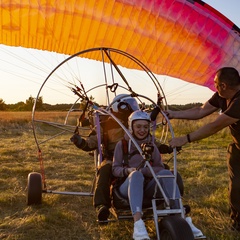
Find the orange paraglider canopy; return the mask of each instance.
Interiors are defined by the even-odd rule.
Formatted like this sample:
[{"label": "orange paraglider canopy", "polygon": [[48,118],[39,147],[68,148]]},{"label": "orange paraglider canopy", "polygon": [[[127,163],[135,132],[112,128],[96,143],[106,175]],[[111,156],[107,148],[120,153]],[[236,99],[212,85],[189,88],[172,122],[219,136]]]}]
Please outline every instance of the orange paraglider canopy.
[{"label": "orange paraglider canopy", "polygon": [[[109,47],[128,52],[143,62],[155,73],[179,78],[186,81],[199,84],[214,89],[212,78],[218,68],[225,66],[233,66],[240,70],[240,51],[239,30],[231,21],[202,1],[198,0],[110,0],[103,1],[91,0],[50,0],[46,1],[40,0],[30,0],[12,1],[2,0],[0,6],[1,14],[0,43],[11,46],[19,46],[57,52],[71,55],[81,50],[96,47]],[[119,60],[118,64],[130,68],[132,68]],[[96,56],[89,54],[89,58],[98,60]]]}]

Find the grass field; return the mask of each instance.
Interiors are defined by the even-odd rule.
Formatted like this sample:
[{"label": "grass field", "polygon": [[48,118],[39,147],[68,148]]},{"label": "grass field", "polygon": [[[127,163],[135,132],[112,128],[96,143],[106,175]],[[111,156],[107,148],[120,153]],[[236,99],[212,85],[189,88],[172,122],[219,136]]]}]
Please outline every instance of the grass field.
[{"label": "grass field", "polygon": [[[91,197],[70,196],[54,194],[44,194],[42,206],[26,206],[26,193],[27,177],[30,172],[40,172],[37,150],[32,131],[31,120],[31,113],[13,112],[15,113],[1,112],[0,117],[0,187],[1,191],[0,198],[0,239],[49,240],[59,239],[104,240],[119,240],[132,239],[132,221],[120,221],[112,222],[105,226],[99,226],[96,221],[96,216]],[[224,130],[214,136],[196,143],[187,144],[178,156],[178,169],[184,180],[185,192],[183,202],[191,206],[191,216],[195,225],[200,228],[209,240],[235,240],[240,239],[240,234],[230,230],[228,211],[228,179],[226,163],[226,152],[227,144],[231,141],[228,130]],[[90,191],[95,171],[92,156],[74,147],[69,140],[71,133],[67,133],[56,140],[52,140],[42,146],[42,151],[45,169],[46,182],[49,189],[63,191]],[[173,125],[176,135],[188,133],[210,119],[192,122],[182,121],[173,121]],[[155,228],[152,221],[147,221],[147,226],[151,239],[156,239]],[[170,155],[164,155],[164,161],[168,161]],[[59,117],[62,113],[54,113],[55,117]]]}]

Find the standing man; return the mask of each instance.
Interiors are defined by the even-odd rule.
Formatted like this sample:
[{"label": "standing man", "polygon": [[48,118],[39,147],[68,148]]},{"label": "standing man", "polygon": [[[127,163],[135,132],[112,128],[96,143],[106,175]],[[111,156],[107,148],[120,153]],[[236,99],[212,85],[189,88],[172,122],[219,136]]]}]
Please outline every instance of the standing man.
[{"label": "standing man", "polygon": [[240,120],[240,77],[238,72],[235,68],[229,67],[223,67],[217,71],[214,79],[214,83],[217,91],[203,106],[181,111],[172,111],[168,110],[167,114],[170,119],[186,119],[193,120],[200,119],[213,113],[219,109],[223,112],[217,116],[215,120],[184,136],[176,137],[170,140],[171,147],[179,147],[191,142],[197,141],[208,137],[214,134],[224,128],[229,126],[233,141],[233,142],[229,144],[227,161],[229,178],[229,192],[230,212],[230,216],[233,221],[233,229],[240,231]]}]

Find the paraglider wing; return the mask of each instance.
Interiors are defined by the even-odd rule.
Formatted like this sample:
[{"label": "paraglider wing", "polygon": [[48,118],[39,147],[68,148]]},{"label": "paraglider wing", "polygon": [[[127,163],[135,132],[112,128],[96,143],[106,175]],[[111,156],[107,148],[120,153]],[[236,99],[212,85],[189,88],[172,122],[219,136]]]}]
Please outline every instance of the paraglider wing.
[{"label": "paraglider wing", "polygon": [[[104,1],[90,0],[70,0],[64,1],[54,0],[10,1],[2,0],[0,6],[1,14],[0,43],[11,46],[19,46],[57,52],[71,55],[81,50],[96,47],[112,47],[130,53],[143,62],[155,73],[179,78],[186,81],[196,83],[214,89],[212,79],[217,69],[223,66],[233,66],[240,70],[240,46],[239,29],[229,20],[221,14],[200,0],[108,0]],[[131,69],[130,63],[123,62],[119,59],[116,63]],[[94,54],[88,54],[87,58],[99,60]]]}]

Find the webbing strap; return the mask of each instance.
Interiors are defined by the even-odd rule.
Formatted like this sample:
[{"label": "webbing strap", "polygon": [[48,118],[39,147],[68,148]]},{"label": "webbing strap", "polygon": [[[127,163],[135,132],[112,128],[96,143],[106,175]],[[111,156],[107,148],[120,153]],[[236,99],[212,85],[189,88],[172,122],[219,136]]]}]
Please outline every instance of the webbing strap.
[{"label": "webbing strap", "polygon": [[100,113],[96,112],[96,124],[97,140],[98,144],[99,160],[101,164],[103,159],[102,153],[101,142],[101,134],[100,123],[99,114]]},{"label": "webbing strap", "polygon": [[128,153],[128,143],[126,139],[124,137],[122,140],[122,144],[123,158],[123,166],[128,166],[128,156],[129,158]]}]

